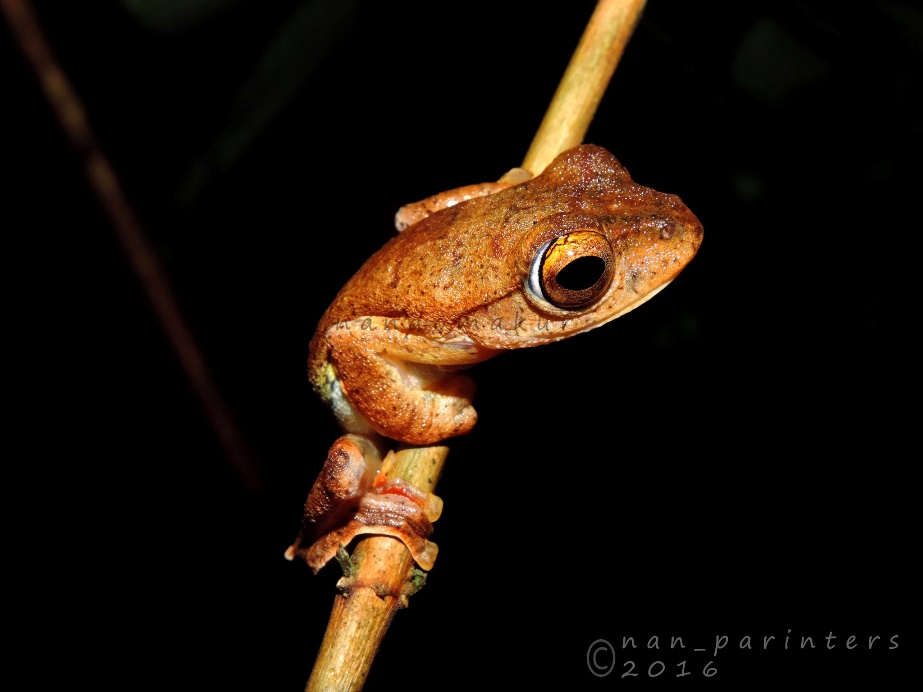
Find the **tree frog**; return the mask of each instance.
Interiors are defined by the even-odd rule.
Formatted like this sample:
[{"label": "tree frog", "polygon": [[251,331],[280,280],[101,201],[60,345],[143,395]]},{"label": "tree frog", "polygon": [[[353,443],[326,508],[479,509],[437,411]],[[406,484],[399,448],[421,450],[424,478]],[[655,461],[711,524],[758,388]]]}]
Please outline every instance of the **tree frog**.
[{"label": "tree frog", "polygon": [[581,145],[561,153],[541,174],[521,182],[490,183],[459,188],[402,208],[395,219],[399,233],[374,254],[339,292],[320,321],[309,347],[308,374],[314,389],[331,408],[345,433],[332,444],[323,469],[308,495],[302,532],[285,556],[302,558],[316,572],[358,533],[387,534],[403,540],[421,569],[432,569],[437,547],[427,539],[442,508],[440,499],[380,473],[388,439],[424,446],[469,432],[478,420],[472,404],[474,384],[461,370],[506,351],[550,343],[592,330],[638,307],[668,285],[695,255],[704,237],[701,223],[677,197],[637,185],[612,154],[595,145]]}]

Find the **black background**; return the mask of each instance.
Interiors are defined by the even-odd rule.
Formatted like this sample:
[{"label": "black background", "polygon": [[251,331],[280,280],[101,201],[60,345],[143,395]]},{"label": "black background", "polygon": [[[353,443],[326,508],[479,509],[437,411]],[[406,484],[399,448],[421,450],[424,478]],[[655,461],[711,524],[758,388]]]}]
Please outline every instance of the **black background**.
[{"label": "black background", "polygon": [[[698,256],[669,288],[640,310],[589,334],[550,346],[505,355],[477,367],[479,424],[471,435],[454,441],[438,493],[447,504],[434,536],[442,551],[427,585],[393,623],[366,686],[523,685],[555,680],[570,689],[607,689],[641,683],[657,659],[671,678],[682,660],[695,680],[712,660],[719,682],[893,680],[920,654],[909,605],[920,517],[909,479],[918,462],[916,313],[900,308],[917,265],[920,132],[921,14],[902,2],[756,2],[735,4],[651,0],[586,138],[611,150],[641,184],[679,195],[704,223],[706,239]],[[222,161],[213,148],[273,96],[261,90],[235,102],[248,74],[302,3],[242,1],[183,30],[153,26],[119,4],[42,3],[39,17],[166,269],[177,297],[262,474],[262,490],[248,495],[233,474],[23,58],[3,30],[4,104],[5,231],[23,250],[11,250],[13,344],[24,348],[9,369],[29,380],[15,407],[33,424],[10,469],[26,470],[31,507],[22,523],[39,529],[29,561],[44,583],[33,600],[53,613],[37,630],[50,662],[79,651],[67,673],[77,680],[224,689],[301,689],[310,671],[335,591],[336,565],[317,575],[281,556],[299,529],[302,503],[338,427],[305,382],[304,363],[313,327],[337,289],[392,234],[392,213],[402,204],[457,185],[494,179],[521,161],[593,6],[587,1],[544,6],[513,1],[473,6],[366,3],[329,27],[315,24],[316,66],[302,83],[282,68],[273,84],[299,87],[238,152]],[[598,638],[617,646],[616,673],[598,679],[587,671],[587,648]],[[718,656],[690,651],[730,637]],[[624,636],[634,636],[642,649],[622,652]],[[801,636],[812,636],[818,649],[800,650]],[[680,635],[688,650],[667,648]],[[661,651],[643,648],[657,634]],[[753,651],[736,649],[749,634]]]}]

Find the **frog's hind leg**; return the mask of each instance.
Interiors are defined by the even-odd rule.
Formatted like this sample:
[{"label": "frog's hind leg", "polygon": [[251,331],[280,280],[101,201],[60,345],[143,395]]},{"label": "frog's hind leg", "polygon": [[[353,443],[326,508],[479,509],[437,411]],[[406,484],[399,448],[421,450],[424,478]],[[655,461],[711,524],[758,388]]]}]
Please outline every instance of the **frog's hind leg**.
[{"label": "frog's hind leg", "polygon": [[324,465],[307,498],[302,529],[294,543],[285,553],[287,560],[299,555],[315,573],[359,534],[379,534],[393,536],[404,543],[422,569],[431,570],[439,548],[428,539],[433,530],[432,522],[441,515],[442,501],[434,495],[420,491],[400,479],[389,479],[387,475],[393,452],[389,452],[383,465],[376,440],[361,435],[347,434],[337,439],[331,447]]}]

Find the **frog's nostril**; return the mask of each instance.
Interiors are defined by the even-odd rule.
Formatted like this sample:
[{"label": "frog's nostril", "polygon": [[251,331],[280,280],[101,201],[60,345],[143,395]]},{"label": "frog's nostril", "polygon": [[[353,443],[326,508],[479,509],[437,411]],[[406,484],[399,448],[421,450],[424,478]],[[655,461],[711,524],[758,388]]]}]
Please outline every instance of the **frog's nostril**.
[{"label": "frog's nostril", "polygon": [[660,239],[665,240],[671,239],[675,235],[677,230],[676,223],[672,220],[664,220],[661,225],[660,234]]}]

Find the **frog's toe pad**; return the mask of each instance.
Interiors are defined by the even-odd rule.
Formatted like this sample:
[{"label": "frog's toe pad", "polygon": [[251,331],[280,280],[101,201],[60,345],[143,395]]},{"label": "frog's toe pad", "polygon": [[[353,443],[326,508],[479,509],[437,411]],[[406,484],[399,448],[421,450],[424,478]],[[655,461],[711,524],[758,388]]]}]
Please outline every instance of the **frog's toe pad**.
[{"label": "frog's toe pad", "polygon": [[416,502],[402,495],[370,493],[363,496],[354,517],[342,526],[327,533],[310,545],[303,545],[301,536],[285,553],[286,558],[291,560],[297,555],[303,558],[310,568],[316,573],[336,554],[340,545],[345,546],[357,536],[363,534],[376,534],[392,536],[403,542],[421,569],[428,571],[432,569],[438,550],[437,545],[427,539],[432,534],[433,526],[425,511]]}]

